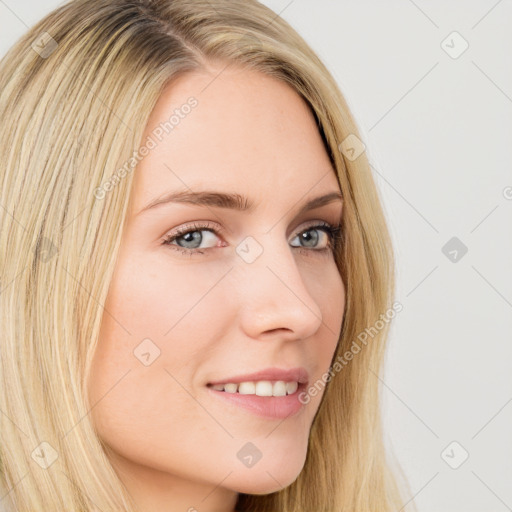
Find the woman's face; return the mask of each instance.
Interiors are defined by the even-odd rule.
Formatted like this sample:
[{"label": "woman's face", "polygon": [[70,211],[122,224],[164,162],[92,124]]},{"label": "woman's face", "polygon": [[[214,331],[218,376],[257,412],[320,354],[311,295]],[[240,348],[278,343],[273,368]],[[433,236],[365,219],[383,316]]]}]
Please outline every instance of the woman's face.
[{"label": "woman's face", "polygon": [[[304,406],[298,397],[308,381],[310,387],[328,370],[339,337],[345,302],[345,290],[323,225],[339,226],[343,204],[337,199],[318,204],[312,209],[302,209],[313,199],[341,191],[313,117],[305,103],[288,85],[262,74],[230,66],[205,73],[186,74],[164,91],[151,116],[142,143],[149,147],[148,136],[157,142],[134,170],[134,187],[127,224],[105,307],[100,336],[89,383],[93,420],[100,436],[110,451],[113,463],[126,480],[143,501],[170,489],[174,500],[183,493],[181,505],[203,510],[219,496],[233,495],[232,491],[254,494],[272,493],[294,482],[304,465],[310,430],[324,388]],[[251,209],[233,208],[233,201],[221,200],[212,192],[246,197]],[[269,369],[291,371],[289,375],[269,374],[256,377],[244,376]],[[170,194],[179,194],[182,200],[148,205]],[[197,99],[195,107],[183,108],[191,96]],[[232,383],[223,390],[210,383]],[[235,388],[238,381],[257,382]],[[174,113],[174,126],[169,130],[169,120]],[[203,193],[192,203],[188,199]],[[293,373],[299,367],[306,373]],[[178,229],[188,232],[177,236]]]}]

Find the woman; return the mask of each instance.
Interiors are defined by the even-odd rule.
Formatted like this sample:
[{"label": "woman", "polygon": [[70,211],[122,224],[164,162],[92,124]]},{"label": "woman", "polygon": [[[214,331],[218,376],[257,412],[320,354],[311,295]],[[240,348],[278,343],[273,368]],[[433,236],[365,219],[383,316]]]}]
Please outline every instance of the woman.
[{"label": "woman", "polygon": [[[385,221],[357,128],[338,87],[321,61],[287,23],[257,1],[79,0],[61,6],[30,30],[9,52],[0,64],[2,267],[1,412],[2,505],[9,511],[185,511],[216,512],[395,511],[405,502],[385,454],[380,423],[378,380],[389,325],[381,317],[392,309],[394,264]],[[382,324],[369,340],[363,334],[378,321]]]}]

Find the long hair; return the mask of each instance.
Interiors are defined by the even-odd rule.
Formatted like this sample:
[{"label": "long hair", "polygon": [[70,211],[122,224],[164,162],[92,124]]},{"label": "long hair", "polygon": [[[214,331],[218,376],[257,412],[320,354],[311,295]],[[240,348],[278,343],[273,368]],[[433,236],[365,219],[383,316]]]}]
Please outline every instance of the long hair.
[{"label": "long hair", "polygon": [[[1,505],[18,512],[138,510],[113,468],[92,423],[86,383],[99,332],[105,302],[124,229],[138,153],[146,123],[164,87],[184,73],[205,68],[209,62],[231,63],[257,70],[289,84],[310,106],[336,173],[344,199],[342,225],[343,243],[335,258],[346,289],[345,315],[329,378],[325,379],[325,392],[312,425],[305,464],[297,479],[288,487],[267,495],[240,495],[237,508],[246,512],[388,512],[400,510],[406,502],[403,493],[410,491],[398,463],[393,468],[385,449],[379,401],[379,380],[390,322],[378,320],[391,309],[394,292],[395,266],[390,237],[366,153],[352,147],[360,141],[359,130],[334,79],[319,58],[289,24],[256,0],[75,0],[59,7],[30,29],[0,61],[0,326],[0,435]],[[366,341],[356,354],[353,348],[358,341]]]}]

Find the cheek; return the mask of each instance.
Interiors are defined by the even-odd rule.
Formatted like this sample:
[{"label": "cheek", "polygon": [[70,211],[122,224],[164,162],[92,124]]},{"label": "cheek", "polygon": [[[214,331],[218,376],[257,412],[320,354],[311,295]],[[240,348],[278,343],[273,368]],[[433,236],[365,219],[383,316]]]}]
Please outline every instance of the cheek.
[{"label": "cheek", "polygon": [[93,360],[89,382],[90,406],[98,402],[94,409],[95,415],[105,431],[130,430],[145,429],[149,420],[155,426],[169,418],[171,404],[167,403],[172,397],[172,409],[181,411],[182,421],[189,415],[191,398],[179,384],[193,390],[195,371],[205,358],[212,331],[222,320],[218,314],[219,301],[208,300],[208,291],[218,279],[210,274],[206,275],[190,266],[186,268],[172,267],[164,257],[163,263],[150,265],[126,260],[116,269],[105,305],[98,344]]},{"label": "cheek", "polygon": [[158,340],[165,346],[183,321],[192,314],[199,327],[203,318],[194,314],[195,307],[211,286],[212,277],[193,266],[181,267],[164,258],[152,259],[146,256],[146,260],[134,258],[119,268],[114,277],[106,304],[105,324],[106,322],[105,338],[120,338],[128,341],[131,345],[146,338]]},{"label": "cheek", "polygon": [[323,339],[331,340],[335,345],[338,340],[344,315],[344,311],[346,299],[346,291],[345,286],[334,260],[333,258],[318,271],[308,277],[308,290],[317,303],[322,314],[322,321]]},{"label": "cheek", "polygon": [[346,300],[346,288],[334,260],[332,260],[310,280],[308,287],[311,295],[317,303],[322,314],[322,321],[315,343],[305,345],[310,361],[316,361],[315,375],[310,383],[320,382],[316,396],[310,398],[313,410],[318,406],[323,394],[324,387],[322,375],[328,372],[338,343],[342,325]]}]

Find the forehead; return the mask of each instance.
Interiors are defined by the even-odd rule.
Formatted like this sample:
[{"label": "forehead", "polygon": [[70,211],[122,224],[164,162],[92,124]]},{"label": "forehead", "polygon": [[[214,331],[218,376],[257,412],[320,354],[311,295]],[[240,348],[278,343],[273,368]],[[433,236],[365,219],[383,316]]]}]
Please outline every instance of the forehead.
[{"label": "forehead", "polygon": [[258,199],[276,199],[273,195],[294,198],[324,192],[340,188],[316,125],[315,119],[306,102],[287,84],[259,72],[230,65],[226,68],[219,67],[209,71],[189,73],[180,77],[164,90],[149,119],[142,142],[150,137],[157,143],[142,160],[135,171],[133,207],[135,212],[163,193],[178,189],[218,189],[250,195]]}]

